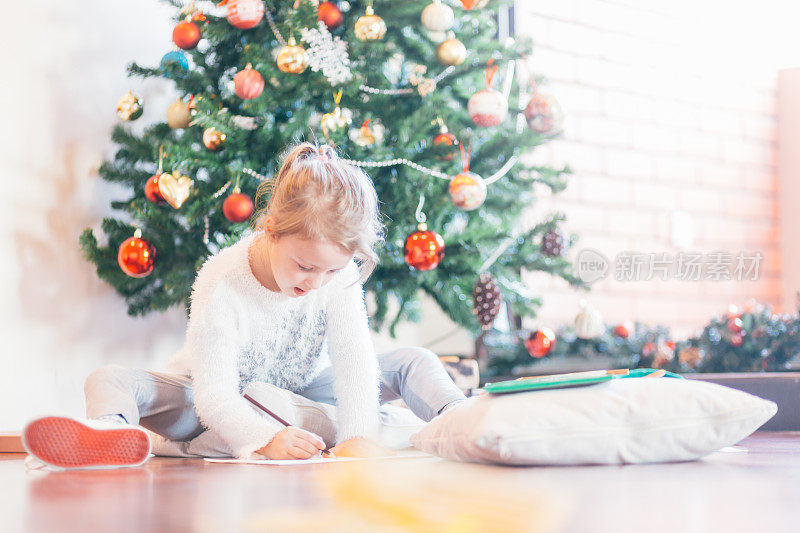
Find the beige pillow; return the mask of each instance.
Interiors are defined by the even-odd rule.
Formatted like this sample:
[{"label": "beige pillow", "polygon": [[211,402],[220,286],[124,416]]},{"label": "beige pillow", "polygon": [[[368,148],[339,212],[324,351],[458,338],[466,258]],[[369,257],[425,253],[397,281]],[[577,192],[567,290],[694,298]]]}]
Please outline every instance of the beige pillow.
[{"label": "beige pillow", "polygon": [[588,387],[549,390],[492,396],[485,394],[472,398],[438,416],[411,438],[411,443],[420,450],[450,459],[472,462],[520,465],[558,465],[642,463],[692,460],[739,441],[753,432],[777,412],[777,404],[736,390],[706,382],[671,378],[640,378],[636,379],[619,379]]}]

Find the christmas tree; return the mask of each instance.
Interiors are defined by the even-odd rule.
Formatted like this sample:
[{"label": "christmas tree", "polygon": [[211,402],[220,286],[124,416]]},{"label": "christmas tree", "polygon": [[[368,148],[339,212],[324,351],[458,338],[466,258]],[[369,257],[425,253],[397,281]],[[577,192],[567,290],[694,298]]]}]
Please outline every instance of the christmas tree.
[{"label": "christmas tree", "polygon": [[[229,0],[218,5],[172,2],[176,8],[175,49],[166,52],[159,66],[129,65],[131,78],[166,77],[174,83],[178,98],[165,112],[165,121],[149,125],[137,136],[127,124],[138,117],[144,104],[131,92],[121,98],[116,111],[122,120],[111,135],[119,150],[99,168],[102,179],[130,188],[129,198],[111,203],[120,216],[102,220],[103,244],[89,228],[81,236],[81,247],[100,275],[125,298],[131,316],[187,303],[196,271],[210,255],[241,237],[250,227],[256,188],[280,168],[280,154],[291,144],[304,140],[333,143],[343,158],[363,167],[376,184],[387,232],[380,265],[364,287],[374,298],[373,327],[417,319],[419,292],[428,293],[455,322],[475,332],[490,325],[502,295],[517,314],[533,316],[540,300],[519,281],[523,269],[545,271],[579,285],[562,253],[575,238],[561,234],[562,214],[556,213],[530,227],[520,227],[520,216],[535,201],[535,183],[544,184],[555,192],[563,190],[569,170],[528,164],[524,156],[559,133],[556,101],[540,90],[529,67],[532,42],[498,35],[498,15],[510,3],[499,0],[428,0],[345,2]],[[389,316],[393,298],[399,305]]]}]

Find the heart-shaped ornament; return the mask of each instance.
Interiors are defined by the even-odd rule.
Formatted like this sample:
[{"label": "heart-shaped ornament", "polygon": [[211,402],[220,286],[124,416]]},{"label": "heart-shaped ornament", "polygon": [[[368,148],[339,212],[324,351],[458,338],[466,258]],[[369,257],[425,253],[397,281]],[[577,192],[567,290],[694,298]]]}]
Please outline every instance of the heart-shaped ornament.
[{"label": "heart-shaped ornament", "polygon": [[189,177],[180,175],[177,170],[172,173],[165,173],[160,176],[158,182],[159,192],[168,203],[175,209],[179,209],[188,197],[193,182]]}]

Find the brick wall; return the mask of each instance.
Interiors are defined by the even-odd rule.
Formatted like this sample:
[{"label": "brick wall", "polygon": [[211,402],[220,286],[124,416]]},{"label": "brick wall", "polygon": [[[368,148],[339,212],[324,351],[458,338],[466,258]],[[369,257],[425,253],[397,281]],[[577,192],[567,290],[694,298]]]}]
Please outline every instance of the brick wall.
[{"label": "brick wall", "polygon": [[[541,200],[531,209],[532,220],[557,209],[568,215],[566,229],[581,236],[570,257],[586,247],[600,251],[612,261],[619,252],[663,253],[728,251],[733,254],[761,252],[764,256],[757,281],[683,281],[677,280],[615,281],[613,271],[588,294],[571,289],[559,280],[536,273],[526,277],[529,284],[546,297],[538,322],[558,325],[574,318],[580,298],[587,297],[611,321],[630,319],[671,326],[677,334],[689,334],[730,303],[742,304],[751,297],[778,306],[780,297],[780,252],[778,244],[775,95],[777,70],[757,51],[753,34],[740,33],[735,25],[720,24],[712,7],[681,2],[572,0],[519,1],[516,6],[517,28],[534,38],[534,52],[528,63],[543,76],[566,112],[562,138],[528,155],[538,163],[569,164],[574,170],[568,190],[552,197],[543,189]],[[672,224],[675,211],[688,214],[693,243],[680,247],[673,245]]]}]

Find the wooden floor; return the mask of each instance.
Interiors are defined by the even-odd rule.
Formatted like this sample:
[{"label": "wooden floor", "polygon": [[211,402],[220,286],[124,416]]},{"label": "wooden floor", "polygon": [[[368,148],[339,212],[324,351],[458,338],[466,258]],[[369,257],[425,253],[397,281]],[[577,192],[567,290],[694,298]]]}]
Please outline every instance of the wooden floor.
[{"label": "wooden floor", "polygon": [[198,460],[155,458],[138,469],[51,472],[27,471],[21,454],[0,454],[0,531],[58,532],[303,531],[381,532],[385,531],[464,532],[504,531],[622,532],[765,532],[800,531],[800,433],[757,433],[730,451],[717,452],[698,462],[659,465],[532,468],[479,466],[450,462],[431,457],[287,467],[213,464]]}]

